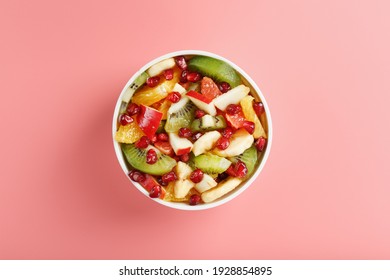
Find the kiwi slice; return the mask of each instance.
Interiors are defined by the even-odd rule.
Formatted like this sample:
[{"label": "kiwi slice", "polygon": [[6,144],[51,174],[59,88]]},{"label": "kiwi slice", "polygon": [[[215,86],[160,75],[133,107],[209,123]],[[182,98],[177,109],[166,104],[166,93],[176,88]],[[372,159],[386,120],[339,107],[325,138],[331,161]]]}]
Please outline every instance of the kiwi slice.
[{"label": "kiwi slice", "polygon": [[207,76],[218,82],[226,82],[230,84],[231,88],[233,88],[241,84],[242,84],[241,78],[238,74],[230,65],[225,62],[218,59],[213,58],[205,56],[194,56],[187,64],[189,70],[198,72],[205,76]]},{"label": "kiwi slice", "polygon": [[224,117],[219,115],[219,116],[204,115],[202,118],[194,120],[191,125],[191,130],[194,131],[208,131],[221,129],[226,127],[226,123]]},{"label": "kiwi slice", "polygon": [[168,117],[165,126],[165,131],[168,132],[177,132],[180,128],[185,127],[190,127],[190,126],[194,119],[195,109],[196,111],[196,106],[188,99],[184,106],[183,106],[178,110],[170,114],[168,114]]},{"label": "kiwi slice", "polygon": [[[177,164],[174,159],[160,152],[155,148],[151,146],[145,149],[141,149],[137,148],[134,144],[122,144],[122,150],[126,158],[128,163],[134,168],[146,173],[153,175],[162,175],[172,170],[173,167]],[[147,152],[150,148],[155,149],[157,154],[158,159],[156,163],[152,164],[146,163],[146,156]]]},{"label": "kiwi slice", "polygon": [[135,91],[144,84],[149,76],[146,72],[142,72],[135,80],[126,90],[126,91],[123,96],[122,99],[123,102],[128,103],[132,97]]},{"label": "kiwi slice", "polygon": [[200,169],[204,172],[210,174],[218,174],[223,172],[227,170],[231,164],[232,163],[228,160],[226,158],[211,154],[203,154],[198,156],[197,156],[193,159],[195,167]]},{"label": "kiwi slice", "polygon": [[240,160],[245,163],[246,166],[248,170],[247,176],[251,175],[251,174],[254,170],[254,168],[258,159],[258,156],[256,147],[252,145],[251,147],[246,150],[241,154],[237,156],[229,158],[229,160],[235,163],[239,160]]}]

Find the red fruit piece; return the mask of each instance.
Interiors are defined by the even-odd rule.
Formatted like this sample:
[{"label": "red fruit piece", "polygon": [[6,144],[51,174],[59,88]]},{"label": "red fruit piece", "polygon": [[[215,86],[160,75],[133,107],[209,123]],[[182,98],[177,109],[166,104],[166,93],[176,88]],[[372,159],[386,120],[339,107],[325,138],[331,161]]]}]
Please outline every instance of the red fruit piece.
[{"label": "red fruit piece", "polygon": [[238,160],[234,167],[235,171],[236,177],[240,178],[244,178],[247,175],[248,171],[247,167],[246,167],[245,163],[239,160]]},{"label": "red fruit piece", "polygon": [[167,173],[162,176],[161,179],[164,183],[168,183],[176,180],[177,178],[176,174],[174,173],[176,172],[171,171]]},{"label": "red fruit piece", "polygon": [[160,122],[164,114],[150,107],[144,105],[140,105],[140,110],[138,118],[137,117],[138,124],[141,129],[145,134],[147,136],[151,139],[152,139],[158,128],[160,124]]},{"label": "red fruit piece", "polygon": [[176,65],[182,70],[186,70],[187,68],[187,64],[185,59],[184,56],[178,56],[174,58],[175,60]]},{"label": "red fruit piece", "polygon": [[253,108],[256,113],[259,118],[264,112],[265,111],[264,106],[262,102],[254,102],[253,104]]},{"label": "red fruit piece", "polygon": [[155,134],[150,138],[150,142],[153,143],[155,143],[158,139],[157,140],[157,135]]},{"label": "red fruit piece", "polygon": [[226,127],[221,133],[223,137],[228,138],[228,139],[233,135],[234,131],[231,127]]},{"label": "red fruit piece", "polygon": [[184,162],[188,162],[190,157],[189,154],[190,153],[186,153],[182,155],[180,155],[180,161]]},{"label": "red fruit piece", "polygon": [[124,126],[133,122],[135,120],[132,117],[127,114],[122,114],[120,117],[120,123],[123,127]]},{"label": "red fruit piece", "polygon": [[163,73],[166,80],[172,80],[174,75],[174,73],[173,69],[168,69],[163,72]]},{"label": "red fruit piece", "polygon": [[197,118],[197,119],[202,117],[206,114],[203,110],[199,110],[199,109],[195,111],[195,118]]},{"label": "red fruit piece", "polygon": [[191,196],[189,200],[189,204],[192,205],[196,205],[200,203],[201,199],[201,197],[199,195],[195,194]]},{"label": "red fruit piece", "polygon": [[192,133],[190,129],[188,128],[180,128],[178,132],[179,137],[184,138],[188,138],[192,136]]},{"label": "red fruit piece", "polygon": [[171,92],[171,94],[170,92],[166,98],[173,103],[177,103],[181,98],[181,94],[178,92]]},{"label": "red fruit piece", "polygon": [[168,141],[169,138],[167,134],[165,133],[161,133],[157,134],[157,139],[161,141]]},{"label": "red fruit piece", "polygon": [[131,180],[137,182],[141,182],[145,180],[145,176],[142,172],[135,170],[133,170],[128,173],[130,174],[128,174]]},{"label": "red fruit piece", "polygon": [[218,87],[211,78],[207,77],[204,77],[201,82],[201,94],[205,96],[210,99],[213,99],[218,96],[222,94]]},{"label": "red fruit piece", "polygon": [[146,159],[146,163],[151,164],[155,164],[157,161],[157,154],[155,150],[153,149],[149,149],[147,152]]},{"label": "red fruit piece", "polygon": [[266,145],[267,140],[263,137],[260,137],[255,143],[255,145],[258,151],[261,152],[263,151]]},{"label": "red fruit piece", "polygon": [[219,85],[219,90],[223,93],[225,93],[231,89],[230,84],[226,82],[221,82]]},{"label": "red fruit piece", "polygon": [[197,82],[201,80],[201,75],[199,73],[195,72],[191,72],[189,73],[188,73],[186,77],[189,82]]},{"label": "red fruit piece", "polygon": [[150,143],[150,141],[148,137],[146,136],[142,136],[135,144],[136,147],[140,149],[143,149],[147,148]]},{"label": "red fruit piece", "polygon": [[234,104],[229,104],[226,109],[226,113],[229,115],[235,115],[239,113],[240,112],[242,112],[242,108],[238,105]]},{"label": "red fruit piece", "polygon": [[198,182],[202,181],[203,177],[204,174],[202,170],[198,169],[197,169],[193,171],[190,176],[191,181],[195,183],[200,183]]},{"label": "red fruit piece", "polygon": [[192,139],[194,142],[200,138],[203,134],[200,132],[196,132],[198,133],[193,134]]},{"label": "red fruit piece", "polygon": [[232,163],[226,171],[225,171],[229,176],[236,177],[236,174],[234,169],[234,165]]},{"label": "red fruit piece", "polygon": [[158,141],[154,143],[154,146],[164,154],[171,156],[173,155],[173,149],[169,142],[165,141]]},{"label": "red fruit piece", "polygon": [[225,114],[225,118],[228,124],[232,127],[236,129],[240,128],[243,126],[245,119],[243,112],[242,111],[234,115],[231,115]]},{"label": "red fruit piece", "polygon": [[162,192],[162,188],[161,186],[157,184],[158,185],[154,185],[151,189],[149,193],[149,196],[152,198],[157,198],[161,196]]},{"label": "red fruit piece", "polygon": [[[150,193],[153,187],[155,186],[159,186],[159,185],[155,178],[152,176],[148,174],[144,174],[145,178],[145,180],[138,182]],[[165,189],[163,188],[161,188],[161,191],[160,198],[163,198],[165,194]]]},{"label": "red fruit piece", "polygon": [[217,148],[221,150],[224,150],[229,147],[230,143],[229,139],[225,137],[220,137],[217,142],[216,145]]},{"label": "red fruit piece", "polygon": [[183,70],[180,76],[180,82],[182,83],[186,83],[187,81],[187,76],[188,72],[187,70]]},{"label": "red fruit piece", "polygon": [[138,105],[134,103],[130,103],[127,108],[127,113],[131,116],[139,113],[140,109]]},{"label": "red fruit piece", "polygon": [[255,130],[255,126],[254,122],[253,122],[246,120],[245,120],[243,124],[243,126],[248,133],[253,134]]},{"label": "red fruit piece", "polygon": [[159,76],[154,76],[156,77],[149,77],[146,82],[149,87],[154,87],[158,85],[160,78]]}]

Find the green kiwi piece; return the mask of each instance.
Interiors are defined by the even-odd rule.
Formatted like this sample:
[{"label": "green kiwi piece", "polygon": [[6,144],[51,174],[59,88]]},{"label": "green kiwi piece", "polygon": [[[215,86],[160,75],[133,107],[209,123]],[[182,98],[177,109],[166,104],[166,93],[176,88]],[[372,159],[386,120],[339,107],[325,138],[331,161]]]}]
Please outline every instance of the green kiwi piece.
[{"label": "green kiwi piece", "polygon": [[169,114],[165,125],[165,131],[168,132],[177,132],[180,128],[185,127],[190,127],[190,126],[194,119],[195,109],[196,111],[196,106],[190,101],[188,101],[184,106],[177,111],[171,114]]},{"label": "green kiwi piece", "polygon": [[153,175],[162,175],[172,170],[173,167],[177,164],[174,159],[166,155],[161,153],[155,148],[157,155],[158,159],[156,163],[152,164],[146,163],[146,156],[148,149],[141,149],[137,148],[134,144],[122,144],[122,150],[126,158],[128,163],[134,168],[146,173]]},{"label": "green kiwi piece", "polygon": [[228,160],[226,158],[211,154],[203,154],[198,156],[197,156],[193,159],[195,167],[200,169],[204,172],[210,174],[218,174],[222,173],[228,169],[231,164],[232,163]]},{"label": "green kiwi piece", "polygon": [[218,82],[226,82],[230,84],[231,88],[233,88],[241,84],[242,84],[241,78],[238,74],[230,65],[225,62],[218,59],[213,58],[205,56],[195,56],[187,63],[189,71],[193,71],[200,72],[202,75],[207,76]]},{"label": "green kiwi piece", "polygon": [[245,152],[237,156],[229,158],[230,161],[234,163],[235,163],[239,160],[240,160],[245,163],[246,166],[248,170],[247,176],[251,175],[251,174],[254,170],[254,168],[257,162],[258,158],[257,150],[255,146],[251,146],[251,147],[244,151]]},{"label": "green kiwi piece", "polygon": [[194,131],[208,131],[222,129],[226,127],[226,122],[223,116],[214,116],[206,115],[202,117],[202,118],[194,120],[191,125],[191,130]]},{"label": "green kiwi piece", "polygon": [[126,90],[126,91],[123,96],[122,99],[123,102],[128,103],[132,97],[135,91],[144,84],[149,76],[146,72],[142,72],[135,80]]}]

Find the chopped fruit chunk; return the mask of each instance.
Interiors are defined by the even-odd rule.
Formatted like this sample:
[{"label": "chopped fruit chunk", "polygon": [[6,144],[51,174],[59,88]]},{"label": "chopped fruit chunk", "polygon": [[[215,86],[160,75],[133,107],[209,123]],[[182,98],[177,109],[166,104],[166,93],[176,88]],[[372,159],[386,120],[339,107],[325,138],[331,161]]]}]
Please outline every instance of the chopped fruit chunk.
[{"label": "chopped fruit chunk", "polygon": [[151,139],[156,132],[159,126],[162,119],[162,113],[150,107],[142,105],[140,105],[140,112],[138,118],[138,124],[145,134],[147,136]]},{"label": "chopped fruit chunk", "polygon": [[216,109],[211,99],[210,99],[195,91],[189,91],[187,94],[187,95],[196,106],[200,109],[213,116],[215,116],[217,112],[216,113]]},{"label": "chopped fruit chunk", "polygon": [[210,174],[218,174],[224,172],[228,169],[231,164],[231,162],[225,158],[216,155],[210,154],[204,154],[197,156],[193,159],[195,167],[200,169],[204,172]]},{"label": "chopped fruit chunk", "polygon": [[183,162],[188,162],[190,158],[189,153],[185,153],[187,154],[180,155],[180,160]]},{"label": "chopped fruit chunk", "polygon": [[135,144],[136,147],[140,149],[143,149],[147,148],[150,143],[150,141],[148,137],[146,136],[142,136]]},{"label": "chopped fruit chunk", "polygon": [[249,93],[250,89],[244,85],[240,85],[236,87],[227,92],[226,93],[219,96],[214,100],[214,105],[219,109],[223,111],[225,111],[228,105],[231,104],[238,104],[241,100],[243,98]]},{"label": "chopped fruit chunk", "polygon": [[201,197],[204,202],[207,203],[211,202],[219,198],[235,189],[238,185],[239,186],[242,181],[242,179],[236,178],[230,178],[226,180],[221,182],[218,186],[214,188],[202,193]]},{"label": "chopped fruit chunk", "polygon": [[203,178],[200,182],[195,185],[195,189],[201,193],[210,189],[216,186],[217,184],[217,182],[209,175],[204,173]]},{"label": "chopped fruit chunk", "polygon": [[231,115],[225,114],[225,117],[228,124],[232,127],[236,129],[238,129],[242,127],[244,123],[245,119],[244,115],[242,111],[240,111],[240,112],[234,115]]},{"label": "chopped fruit chunk", "polygon": [[169,133],[169,139],[172,147],[176,155],[180,156],[181,155],[188,153],[192,150],[193,145],[192,142],[185,138],[183,138],[179,137],[176,133]]},{"label": "chopped fruit chunk", "polygon": [[174,186],[174,196],[177,198],[184,198],[194,186],[195,185],[191,180],[185,179],[183,180],[181,180],[175,181]]},{"label": "chopped fruit chunk", "polygon": [[188,138],[192,136],[192,133],[190,129],[188,128],[180,128],[178,133],[179,137],[184,138]]},{"label": "chopped fruit chunk", "polygon": [[139,113],[140,109],[138,105],[134,103],[130,103],[127,108],[127,113],[131,116]]},{"label": "chopped fruit chunk", "polygon": [[154,143],[154,145],[160,152],[169,156],[173,156],[173,149],[169,142],[165,141],[158,141]]},{"label": "chopped fruit chunk", "polygon": [[211,78],[207,77],[204,77],[201,82],[201,94],[205,96],[205,97],[209,99],[213,99],[222,94],[218,87]]},{"label": "chopped fruit chunk", "polygon": [[144,134],[142,130],[138,126],[137,122],[133,122],[125,126],[119,126],[119,128],[115,135],[115,140],[120,143],[124,143],[131,144],[135,142],[141,138]]},{"label": "chopped fruit chunk", "polygon": [[157,134],[157,136],[158,140],[163,141],[168,141],[169,139],[168,135],[165,133],[161,133]]},{"label": "chopped fruit chunk", "polygon": [[175,66],[175,60],[172,58],[168,58],[153,65],[146,71],[150,77],[153,77],[159,75],[165,70],[172,68]]},{"label": "chopped fruit chunk", "polygon": [[235,115],[241,112],[242,110],[242,109],[239,105],[233,104],[229,104],[226,109],[226,113],[229,115]]},{"label": "chopped fruit chunk", "polygon": [[[247,120],[254,123],[254,128],[253,135],[255,139],[266,136],[266,133],[254,109],[253,102],[254,98],[253,97],[248,95],[248,96],[244,97],[240,102],[243,112],[244,115],[246,119]],[[251,133],[251,129],[247,131]],[[247,128],[245,125],[244,123],[244,127]]]},{"label": "chopped fruit chunk", "polygon": [[178,179],[183,180],[189,178],[190,174],[191,176],[192,171],[191,167],[187,164],[183,162],[179,161],[176,166],[175,168],[176,174],[178,178]]},{"label": "chopped fruit chunk", "polygon": [[246,130],[242,128],[233,134],[233,135],[230,140],[230,144],[228,148],[224,150],[219,150],[221,149],[216,148],[212,151],[217,155],[223,157],[230,157],[235,156],[241,154],[253,144],[254,140],[253,136],[246,131]]},{"label": "chopped fruit chunk", "polygon": [[202,136],[194,143],[192,152],[193,152],[195,156],[197,156],[204,153],[209,150],[212,149],[215,144],[221,136],[221,134],[217,131],[209,131],[211,132],[207,132]]}]

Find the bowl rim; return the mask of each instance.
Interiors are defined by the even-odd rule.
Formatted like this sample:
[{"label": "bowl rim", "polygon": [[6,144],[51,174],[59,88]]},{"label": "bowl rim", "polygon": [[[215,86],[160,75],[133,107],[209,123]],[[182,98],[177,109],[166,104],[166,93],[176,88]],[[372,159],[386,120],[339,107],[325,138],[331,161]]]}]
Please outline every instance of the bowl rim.
[{"label": "bowl rim", "polygon": [[[200,50],[181,50],[167,53],[156,58],[148,62],[132,75],[121,91],[116,103],[113,116],[112,129],[112,138],[117,159],[123,171],[128,179],[137,189],[151,200],[168,207],[181,210],[193,211],[210,209],[224,204],[235,198],[248,188],[259,175],[264,167],[269,156],[272,144],[273,136],[273,129],[270,111],[266,99],[258,86],[252,78],[242,69],[234,63],[227,59],[221,56],[211,52]],[[221,60],[232,66],[250,85],[255,91],[260,98],[263,104],[267,118],[268,131],[267,138],[267,145],[261,162],[250,178],[245,181],[241,186],[232,193],[224,197],[213,202],[193,206],[179,202],[170,202],[159,199],[150,199],[149,194],[140,184],[131,180],[128,175],[128,170],[119,143],[115,141],[115,135],[117,127],[117,120],[122,102],[122,97],[129,86],[138,76],[149,68],[149,67],[162,60],[181,55],[198,55],[207,56]]]}]

